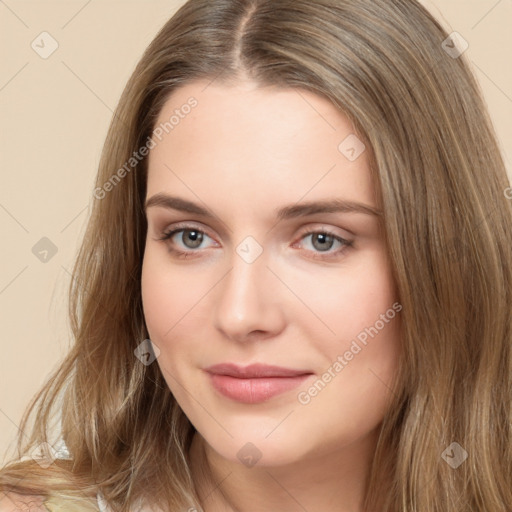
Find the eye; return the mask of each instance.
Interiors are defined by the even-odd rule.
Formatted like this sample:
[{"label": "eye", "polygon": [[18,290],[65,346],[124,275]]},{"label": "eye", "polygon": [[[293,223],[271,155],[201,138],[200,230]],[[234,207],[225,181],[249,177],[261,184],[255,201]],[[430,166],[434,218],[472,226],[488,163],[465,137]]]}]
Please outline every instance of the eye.
[{"label": "eye", "polygon": [[159,240],[164,241],[171,241],[175,243],[172,239],[179,233],[183,233],[178,237],[186,249],[191,249],[191,251],[186,251],[174,248],[169,243],[169,248],[170,252],[176,254],[178,257],[183,258],[191,257],[193,252],[199,252],[193,250],[198,248],[206,237],[211,238],[203,231],[191,226],[181,226],[163,233]]},{"label": "eye", "polygon": [[[157,240],[173,242],[168,244],[170,252],[179,258],[186,258],[195,257],[194,253],[199,253],[198,249],[206,238],[211,238],[206,232],[193,226],[177,226],[172,229],[163,233],[163,235]],[[344,252],[353,245],[353,241],[347,240],[327,230],[310,230],[300,235],[300,241],[310,237],[313,250],[306,250],[312,253],[311,257],[315,259],[327,259],[339,257]],[[183,249],[175,247],[176,243],[173,238],[180,233],[182,234],[176,238],[181,242]],[[335,244],[339,244],[340,247],[334,251],[330,251]]]},{"label": "eye", "polygon": [[[339,257],[343,253],[350,247],[353,245],[353,241],[347,240],[337,235],[326,230],[310,230],[301,235],[301,240],[311,237],[311,244],[315,250],[312,255],[313,258],[322,259],[327,259]],[[329,252],[335,243],[338,243],[341,247],[334,251]]]}]

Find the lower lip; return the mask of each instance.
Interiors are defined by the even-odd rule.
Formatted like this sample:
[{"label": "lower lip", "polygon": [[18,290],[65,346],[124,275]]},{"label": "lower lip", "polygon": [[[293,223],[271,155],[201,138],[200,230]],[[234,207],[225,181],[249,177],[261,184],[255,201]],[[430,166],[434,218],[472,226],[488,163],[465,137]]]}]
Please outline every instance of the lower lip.
[{"label": "lower lip", "polygon": [[236,401],[250,404],[263,402],[277,395],[296,388],[313,374],[302,375],[291,377],[273,377],[251,378],[239,378],[223,375],[209,373],[213,387],[223,395]]}]

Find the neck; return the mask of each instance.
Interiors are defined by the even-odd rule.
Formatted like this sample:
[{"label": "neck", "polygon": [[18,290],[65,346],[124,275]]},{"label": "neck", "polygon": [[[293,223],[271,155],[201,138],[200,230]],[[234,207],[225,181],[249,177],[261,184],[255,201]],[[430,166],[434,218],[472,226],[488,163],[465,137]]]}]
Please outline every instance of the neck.
[{"label": "neck", "polygon": [[370,466],[374,454],[379,432],[378,429],[365,436],[337,450],[326,453],[314,453],[306,459],[279,466],[254,466],[249,468],[238,462],[223,458],[207,444],[202,436],[196,431],[190,450],[191,469],[204,512],[266,512],[270,510],[289,512],[322,510],[324,512],[364,512],[363,503]]}]

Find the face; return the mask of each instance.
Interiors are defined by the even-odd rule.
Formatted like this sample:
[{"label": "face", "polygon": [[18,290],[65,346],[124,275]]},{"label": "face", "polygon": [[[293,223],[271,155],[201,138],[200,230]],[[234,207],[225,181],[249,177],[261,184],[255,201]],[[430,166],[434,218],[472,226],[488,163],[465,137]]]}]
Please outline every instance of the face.
[{"label": "face", "polygon": [[[181,408],[212,450],[225,459],[242,462],[260,458],[259,464],[273,466],[325,455],[376,432],[389,402],[392,377],[396,373],[399,347],[399,309],[384,239],[379,208],[368,165],[368,151],[356,137],[350,121],[326,99],[303,90],[259,88],[250,82],[233,87],[195,82],[174,91],[159,115],[149,156],[146,207],[148,229],[142,273],[142,295],[145,318],[151,340],[160,351],[156,362]],[[342,208],[323,208],[315,203],[335,202]]]}]

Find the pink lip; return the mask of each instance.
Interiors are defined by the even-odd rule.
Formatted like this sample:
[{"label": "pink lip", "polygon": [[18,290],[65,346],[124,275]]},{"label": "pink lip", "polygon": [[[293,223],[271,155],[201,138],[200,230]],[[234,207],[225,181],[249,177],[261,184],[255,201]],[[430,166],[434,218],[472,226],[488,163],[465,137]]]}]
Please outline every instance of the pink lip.
[{"label": "pink lip", "polygon": [[223,395],[236,401],[244,403],[257,403],[265,401],[277,395],[297,387],[313,373],[307,370],[298,370],[261,364],[254,364],[244,367],[229,363],[210,366],[204,370],[209,373],[213,387]]}]

